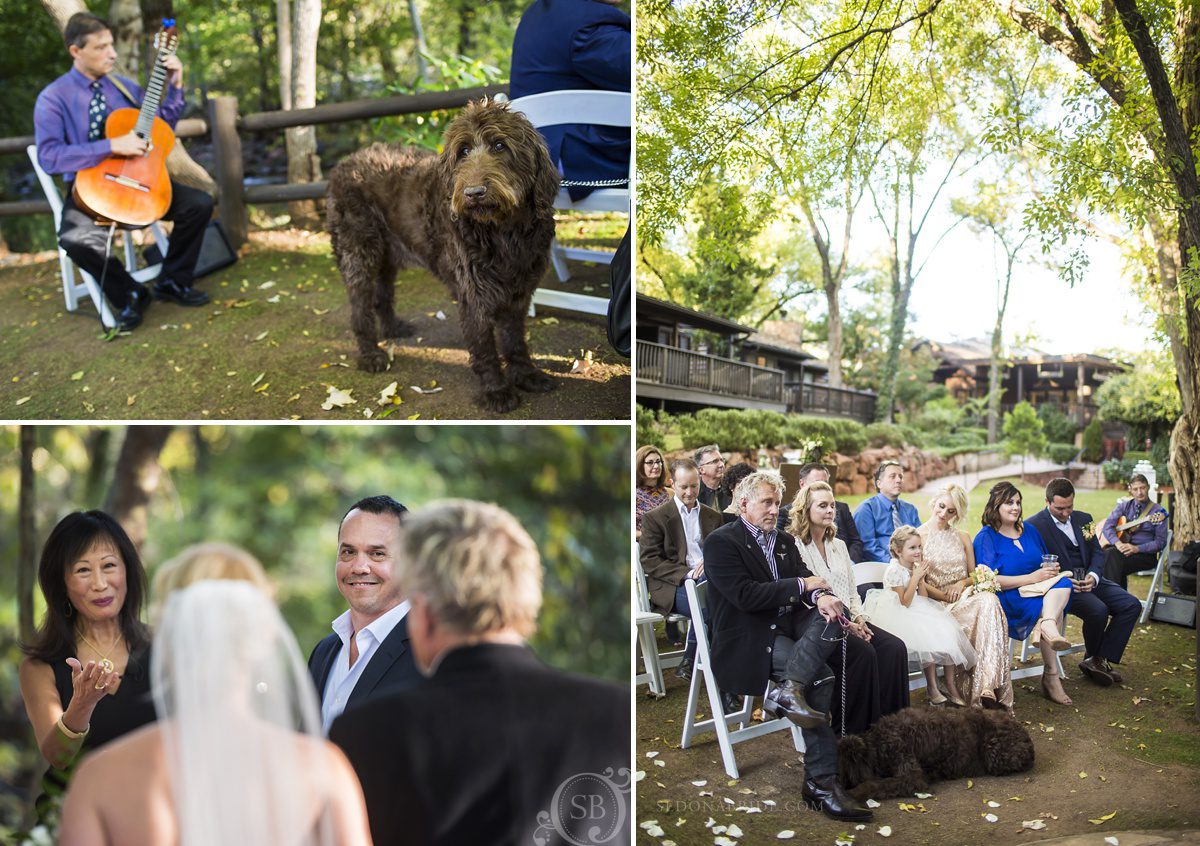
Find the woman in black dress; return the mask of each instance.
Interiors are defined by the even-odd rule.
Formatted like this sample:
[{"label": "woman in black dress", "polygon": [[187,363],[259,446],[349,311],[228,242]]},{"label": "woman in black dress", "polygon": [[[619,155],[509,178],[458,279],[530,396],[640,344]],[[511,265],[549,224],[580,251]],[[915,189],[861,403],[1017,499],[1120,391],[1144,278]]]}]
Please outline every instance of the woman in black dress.
[{"label": "woman in black dress", "polygon": [[156,719],[149,687],[149,630],[140,620],[141,605],[146,592],[145,571],[136,550],[126,533],[109,514],[96,510],[69,514],[56,525],[45,543],[39,567],[39,583],[48,608],[32,643],[22,645],[25,656],[19,671],[21,693],[40,751],[50,766],[38,804],[40,817],[44,800],[61,792],[79,755]]}]

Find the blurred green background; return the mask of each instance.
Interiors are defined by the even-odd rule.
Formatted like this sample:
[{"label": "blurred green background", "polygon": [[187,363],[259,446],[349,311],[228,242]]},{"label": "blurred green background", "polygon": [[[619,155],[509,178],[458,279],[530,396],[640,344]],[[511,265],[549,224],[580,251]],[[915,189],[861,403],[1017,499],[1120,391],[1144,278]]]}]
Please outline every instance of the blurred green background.
[{"label": "blurred green background", "polygon": [[[133,485],[148,494],[142,555],[151,579],[156,567],[193,542],[219,539],[243,546],[259,558],[276,585],[278,602],[305,655],[330,629],[331,620],[346,608],[333,577],[339,518],[360,497],[385,492],[411,508],[441,497],[462,497],[498,503],[516,516],[539,545],[545,570],[545,601],[532,646],[545,661],[560,668],[628,683],[630,677],[629,592],[630,435],[628,426],[159,426],[160,448],[135,479],[121,478],[122,449],[147,438],[148,427],[37,426],[34,454],[36,551],[57,520],[70,511],[104,506],[117,487]],[[17,598],[19,449],[20,426],[0,427],[0,714],[0,829],[20,823],[39,760],[16,685],[19,659]],[[41,594],[35,587],[35,619],[41,620]]]}]

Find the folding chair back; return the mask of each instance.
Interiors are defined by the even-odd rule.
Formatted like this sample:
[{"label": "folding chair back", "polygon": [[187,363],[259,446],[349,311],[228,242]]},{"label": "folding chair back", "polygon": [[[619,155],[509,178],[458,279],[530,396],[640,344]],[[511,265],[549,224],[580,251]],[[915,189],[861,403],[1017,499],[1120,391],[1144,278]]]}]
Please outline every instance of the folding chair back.
[{"label": "folding chair back", "polygon": [[[754,697],[744,695],[742,707],[737,713],[726,714],[721,699],[721,695],[711,668],[711,652],[706,628],[703,621],[708,585],[688,579],[685,583],[697,648],[689,690],[680,748],[689,748],[697,735],[711,731],[716,733],[725,771],[733,780],[739,777],[733,745],[753,738],[783,730],[790,730],[796,750],[802,753],[805,748],[800,729],[784,717],[749,725],[752,716]],[[703,684],[712,718],[697,721],[700,688]],[[738,728],[731,730],[729,726],[737,722]]]}]

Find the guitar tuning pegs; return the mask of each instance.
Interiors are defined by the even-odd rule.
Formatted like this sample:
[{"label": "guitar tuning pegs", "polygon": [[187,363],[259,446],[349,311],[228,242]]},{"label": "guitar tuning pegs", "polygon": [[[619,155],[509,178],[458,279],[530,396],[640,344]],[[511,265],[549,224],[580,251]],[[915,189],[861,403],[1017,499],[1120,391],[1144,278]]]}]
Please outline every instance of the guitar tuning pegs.
[{"label": "guitar tuning pegs", "polygon": [[175,26],[175,18],[163,18],[163,27],[168,28]]}]

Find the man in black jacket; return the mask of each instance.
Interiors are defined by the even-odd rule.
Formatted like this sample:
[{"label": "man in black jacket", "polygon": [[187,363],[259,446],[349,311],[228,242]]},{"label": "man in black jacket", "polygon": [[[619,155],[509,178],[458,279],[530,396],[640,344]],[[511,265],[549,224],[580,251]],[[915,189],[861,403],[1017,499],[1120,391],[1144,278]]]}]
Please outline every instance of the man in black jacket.
[{"label": "man in black jacket", "polygon": [[400,572],[404,592],[410,599],[409,626],[416,663],[428,678],[413,688],[374,699],[335,721],[329,737],[345,751],[362,784],[375,844],[508,844],[629,843],[629,815],[631,706],[629,688],[546,668],[524,642],[534,629],[541,602],[542,568],[534,542],[511,515],[494,505],[452,499],[429,505],[405,517]]},{"label": "man in black jacket", "polygon": [[[764,701],[764,710],[775,716],[784,716],[801,727],[805,746],[805,779],[801,795],[807,804],[838,820],[870,820],[871,811],[844,792],[837,782],[837,740],[827,721],[835,678],[828,664],[846,631],[840,624],[842,604],[825,582],[808,571],[793,538],[776,527],[784,485],[776,473],[761,471],[746,477],[732,494],[741,518],[710,533],[703,546],[710,587],[708,604],[711,615],[713,673],[722,690],[743,695],[761,695],[770,677],[780,681]],[[847,678],[847,688],[853,692],[858,683]]]}]

